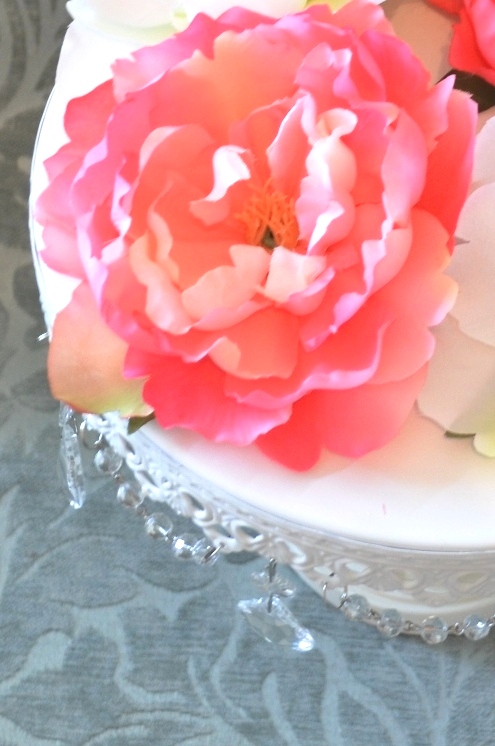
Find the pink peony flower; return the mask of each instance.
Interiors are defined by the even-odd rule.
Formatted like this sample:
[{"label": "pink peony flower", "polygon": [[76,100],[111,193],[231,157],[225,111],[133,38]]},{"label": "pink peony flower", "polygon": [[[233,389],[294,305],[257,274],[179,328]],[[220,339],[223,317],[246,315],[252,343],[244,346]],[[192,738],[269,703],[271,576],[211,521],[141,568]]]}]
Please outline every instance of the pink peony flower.
[{"label": "pink peony flower", "polygon": [[434,4],[446,11],[458,15],[459,22],[454,25],[454,31],[449,54],[449,61],[454,68],[478,75],[495,86],[495,0],[429,0]]},{"label": "pink peony flower", "polygon": [[[308,469],[318,460],[322,447],[353,458],[386,444],[397,433],[418,397],[435,344],[429,327],[440,322],[452,305],[457,287],[443,272],[450,259],[453,229],[468,189],[477,109],[463,93],[452,90],[452,78],[431,88],[428,74],[406,44],[394,37],[380,7],[357,0],[334,14],[324,5],[276,20],[236,8],[215,20],[200,14],[184,32],[115,64],[113,78],[68,106],[65,121],[69,141],[47,163],[50,185],[37,204],[37,219],[45,225],[43,258],[51,268],[81,280],[71,302],[55,319],[48,369],[54,395],[83,410],[104,411],[113,389],[112,407],[125,412],[153,409],[163,428],[179,426],[195,430],[210,439],[242,445],[254,442],[269,456],[294,469]],[[136,405],[136,391],[145,400]]]}]

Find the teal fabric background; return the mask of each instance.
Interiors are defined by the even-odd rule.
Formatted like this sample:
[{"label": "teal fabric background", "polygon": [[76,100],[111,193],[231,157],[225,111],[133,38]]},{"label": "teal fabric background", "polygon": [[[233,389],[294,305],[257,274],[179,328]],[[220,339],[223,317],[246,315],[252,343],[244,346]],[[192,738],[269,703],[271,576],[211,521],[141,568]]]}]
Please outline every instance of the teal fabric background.
[{"label": "teal fabric background", "polygon": [[46,345],[35,340],[44,330],[30,256],[27,213],[30,159],[43,106],[53,82],[58,51],[68,20],[61,0],[0,0],[0,746],[319,746],[491,746],[495,741],[495,634],[477,645],[456,638],[433,650],[416,639],[385,640],[373,629],[348,622],[297,580],[298,592],[290,607],[315,636],[318,646],[309,654],[298,654],[262,642],[235,611],[237,600],[257,595],[249,576],[265,563],[249,556],[225,558],[208,570],[174,560],[165,544],[151,541],[144,533],[141,521],[116,504],[114,486],[96,479],[89,503],[77,513],[69,508],[56,476],[58,442],[57,405],[50,397],[45,376]]}]

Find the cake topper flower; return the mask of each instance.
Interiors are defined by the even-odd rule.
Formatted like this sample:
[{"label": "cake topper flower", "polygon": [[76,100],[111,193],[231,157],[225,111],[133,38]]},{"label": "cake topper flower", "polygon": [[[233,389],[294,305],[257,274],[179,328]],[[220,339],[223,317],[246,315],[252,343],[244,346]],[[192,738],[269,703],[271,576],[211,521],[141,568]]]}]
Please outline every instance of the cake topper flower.
[{"label": "cake topper flower", "polygon": [[114,78],[68,105],[65,124],[69,141],[46,164],[51,184],[37,203],[37,219],[45,226],[43,259],[50,267],[80,281],[69,304],[54,320],[48,373],[55,396],[86,412],[118,409],[126,415],[154,411],[160,426],[190,428],[217,442],[256,443],[266,455],[294,469],[308,469],[318,460],[322,447],[352,458],[382,446],[397,434],[418,397],[435,344],[430,327],[440,322],[453,304],[457,285],[443,272],[449,263],[455,225],[467,192],[471,172],[476,108],[465,94],[452,90],[452,78],[431,87],[428,74],[406,44],[395,37],[379,6],[355,0],[334,14],[322,5],[277,20],[235,7],[216,20],[199,14],[185,31],[114,65]]},{"label": "cake topper flower", "polygon": [[458,15],[458,21],[454,26],[452,40],[448,59],[454,68],[480,76],[493,85],[495,85],[495,0],[429,0],[445,11]]},{"label": "cake topper flower", "polygon": [[[162,40],[176,32],[185,29],[197,13],[206,12],[213,17],[217,17],[232,6],[232,0],[69,0],[66,7],[75,19],[107,33],[137,41],[143,44],[152,44]],[[237,4],[242,7],[274,17],[278,17],[303,9],[307,0],[241,0]]]},{"label": "cake topper flower", "polygon": [[459,283],[459,295],[451,314],[436,330],[437,348],[431,364],[426,385],[419,398],[421,411],[438,422],[449,434],[474,435],[474,445],[479,452],[495,458],[495,256],[494,247],[495,225],[493,215],[495,200],[495,118],[490,118],[477,138],[472,189],[461,214],[456,232],[462,242],[456,249],[449,272]]}]

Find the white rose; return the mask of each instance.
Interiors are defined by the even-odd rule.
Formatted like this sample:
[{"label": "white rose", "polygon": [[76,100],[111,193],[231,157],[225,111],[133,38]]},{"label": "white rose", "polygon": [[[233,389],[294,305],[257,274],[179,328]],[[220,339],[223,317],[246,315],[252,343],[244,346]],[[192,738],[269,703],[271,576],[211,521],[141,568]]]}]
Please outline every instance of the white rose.
[{"label": "white rose", "polygon": [[437,345],[429,370],[427,382],[418,400],[422,413],[435,420],[446,430],[461,434],[475,434],[474,445],[479,452],[485,455],[495,457],[495,253],[494,246],[495,224],[495,122],[495,116],[487,122],[477,138],[476,145],[472,189],[461,213],[456,234],[463,243],[456,247],[448,273],[459,283],[458,299],[450,315],[435,331]]},{"label": "white rose", "polygon": [[230,0],[69,0],[66,7],[74,19],[99,30],[114,36],[124,37],[145,44],[155,43],[186,27],[197,13],[204,12],[216,18],[223,12],[236,5],[274,17],[280,17],[288,13],[300,11],[306,6],[306,0],[241,0],[237,3]]}]

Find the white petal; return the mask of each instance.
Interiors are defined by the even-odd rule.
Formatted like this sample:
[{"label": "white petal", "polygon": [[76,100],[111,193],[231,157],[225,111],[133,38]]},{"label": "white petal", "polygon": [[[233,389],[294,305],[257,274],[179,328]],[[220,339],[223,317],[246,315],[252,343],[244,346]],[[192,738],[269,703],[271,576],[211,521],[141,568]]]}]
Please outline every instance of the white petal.
[{"label": "white petal", "polygon": [[492,116],[486,123],[476,138],[475,155],[473,177],[473,186],[495,182],[495,117]]},{"label": "white petal", "polygon": [[456,232],[459,237],[469,242],[456,247],[448,273],[459,283],[459,294],[452,313],[459,320],[460,328],[467,334],[484,343],[495,345],[495,182],[476,189],[469,197],[462,211]]},{"label": "white petal", "polygon": [[455,320],[450,315],[434,332],[437,344],[433,358],[430,362],[427,380],[418,400],[421,412],[437,422],[445,429],[460,433],[471,433],[486,432],[495,429],[495,348],[481,343],[462,333]]}]

